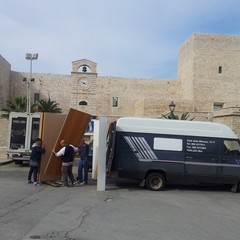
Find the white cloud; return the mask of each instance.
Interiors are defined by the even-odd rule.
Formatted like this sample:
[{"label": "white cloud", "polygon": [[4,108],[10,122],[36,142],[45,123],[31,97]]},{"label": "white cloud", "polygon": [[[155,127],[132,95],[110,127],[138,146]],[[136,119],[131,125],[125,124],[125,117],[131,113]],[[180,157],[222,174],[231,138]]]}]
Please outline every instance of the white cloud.
[{"label": "white cloud", "polygon": [[24,57],[26,52],[39,52],[39,58],[34,64],[34,71],[48,73],[70,74],[72,61],[86,58],[98,63],[98,72],[100,76],[152,77],[161,78],[177,78],[177,63],[178,49],[188,37],[195,32],[210,33],[239,34],[239,15],[238,11],[240,4],[237,0],[224,1],[220,0],[204,0],[200,1],[194,0],[130,0],[90,0],[86,1],[80,0],[17,0],[0,1],[0,54],[9,61],[12,66],[12,70],[21,71],[28,71],[28,63]]}]

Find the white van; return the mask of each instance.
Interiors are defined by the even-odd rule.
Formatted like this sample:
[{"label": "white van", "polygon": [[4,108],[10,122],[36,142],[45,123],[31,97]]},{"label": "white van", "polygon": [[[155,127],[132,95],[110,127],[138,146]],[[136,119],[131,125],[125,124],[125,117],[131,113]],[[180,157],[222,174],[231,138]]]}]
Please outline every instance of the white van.
[{"label": "white van", "polygon": [[229,127],[219,123],[191,121],[145,118],[120,118],[116,124],[114,158],[111,166],[112,170],[117,172],[119,178],[129,178],[141,180],[150,191],[162,190],[166,183],[210,183],[229,184],[233,185],[236,192],[240,179],[240,150],[239,139]]}]

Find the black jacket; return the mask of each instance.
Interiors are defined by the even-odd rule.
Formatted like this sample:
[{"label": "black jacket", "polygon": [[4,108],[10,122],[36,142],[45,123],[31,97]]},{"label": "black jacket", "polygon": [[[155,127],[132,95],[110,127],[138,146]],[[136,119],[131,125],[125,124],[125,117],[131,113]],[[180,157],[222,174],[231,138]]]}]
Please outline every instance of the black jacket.
[{"label": "black jacket", "polygon": [[89,145],[85,143],[80,147],[78,149],[78,153],[79,151],[80,157],[81,159],[85,159],[88,158],[89,154]]},{"label": "black jacket", "polygon": [[43,148],[35,143],[32,145],[32,151],[30,157],[30,159],[34,161],[38,161],[38,163],[41,159],[41,156],[44,152],[45,154],[45,148]]},{"label": "black jacket", "polygon": [[62,161],[67,163],[69,162],[73,162],[73,156],[74,150],[72,146],[68,145],[65,147],[65,153],[63,157],[62,155]]}]

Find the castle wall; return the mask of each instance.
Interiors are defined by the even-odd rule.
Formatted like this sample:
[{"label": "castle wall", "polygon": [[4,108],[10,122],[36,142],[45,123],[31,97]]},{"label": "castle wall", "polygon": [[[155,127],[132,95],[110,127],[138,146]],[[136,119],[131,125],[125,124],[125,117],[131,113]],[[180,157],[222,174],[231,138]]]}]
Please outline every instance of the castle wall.
[{"label": "castle wall", "polygon": [[[0,130],[1,128],[0,135],[0,159],[5,159],[7,158],[6,153],[6,149],[8,138],[8,132],[9,134],[8,127],[8,122],[10,122],[6,119],[4,119],[0,118]],[[1,115],[1,110],[0,113]]]},{"label": "castle wall", "polygon": [[[135,105],[140,101],[148,99],[152,99],[151,107],[155,111],[155,115],[157,115],[166,108],[171,100],[180,98],[179,92],[175,90],[179,87],[180,82],[175,80],[149,79],[143,79],[108,77],[97,77],[95,81],[96,81],[96,85],[93,90],[82,91],[79,89],[78,93],[72,94],[72,102],[71,107],[86,111],[93,115],[102,115],[109,116],[116,115],[121,116],[130,115],[134,115],[135,111]],[[118,97],[119,103],[117,108],[113,107],[113,97]],[[88,104],[88,106],[80,106],[77,104],[81,101],[86,101]],[[162,105],[158,105],[157,102],[162,102],[163,107],[159,107]]]},{"label": "castle wall", "polygon": [[[34,93],[40,93],[40,99],[48,99],[49,97],[60,104],[59,107],[63,109],[63,112],[67,112],[70,107],[85,111],[93,115],[125,115],[134,114],[136,105],[140,101],[145,101],[143,109],[144,115],[152,115],[157,116],[168,108],[168,103],[173,100],[177,105],[178,110],[182,111],[186,109],[193,112],[212,112],[214,103],[222,103],[224,107],[236,105],[240,105],[240,97],[238,91],[240,84],[239,78],[240,74],[239,68],[240,62],[240,36],[235,36],[208,34],[194,34],[179,48],[178,80],[129,78],[107,77],[100,77],[95,73],[88,75],[89,80],[93,83],[89,91],[81,91],[78,86],[79,76],[77,72],[80,65],[84,65],[86,61],[88,66],[92,67],[96,72],[96,64],[90,61],[84,60],[74,61],[71,75],[58,75],[34,73],[35,82],[31,84],[31,94],[33,99]],[[1,57],[1,75],[5,76],[1,78],[0,83],[5,89],[1,95],[0,104],[3,104],[5,99],[13,98],[19,95],[26,95],[26,84],[22,81],[24,77],[29,77],[29,73],[11,72],[9,63]],[[112,98],[115,96],[119,98],[119,104],[117,108],[112,108]],[[86,101],[88,106],[79,106],[79,101]],[[220,65],[222,68],[222,73],[218,72]],[[183,104],[187,101],[187,107]]]},{"label": "castle wall", "polygon": [[[38,93],[41,99],[48,100],[49,97],[58,103],[64,114],[67,113],[70,107],[97,116],[110,116],[114,117],[123,116],[129,116],[160,117],[164,114],[169,114],[168,104],[173,101],[177,104],[175,114],[181,115],[184,112],[188,112],[195,120],[222,121],[237,129],[239,115],[235,113],[234,117],[230,117],[231,111],[226,115],[216,116],[213,107],[215,103],[221,104],[225,109],[229,107],[240,105],[240,97],[239,93],[240,85],[240,36],[236,36],[209,34],[194,34],[179,48],[178,59],[178,79],[157,79],[135,78],[107,77],[96,75],[97,64],[86,59],[84,59],[72,62],[72,72],[68,75],[47,74],[33,73],[34,83],[31,83],[31,100],[33,104],[34,93]],[[27,88],[26,83],[22,80],[29,77],[29,73],[11,71],[11,66],[5,59],[0,56],[0,107],[3,107],[6,100],[10,100],[18,96],[26,96]],[[85,89],[81,88],[79,80],[84,77],[90,82],[89,88]],[[79,72],[80,67],[87,66],[92,71],[88,72]],[[118,97],[118,106],[113,108],[113,97]],[[79,105],[83,100],[88,105]],[[218,71],[221,66],[221,72]]]},{"label": "castle wall", "polygon": [[[33,104],[34,98],[34,93],[39,93],[40,99],[49,100],[49,96],[52,101],[59,103],[59,107],[62,108],[63,112],[67,113],[69,109],[71,92],[71,78],[69,75],[45,74],[34,73],[32,77],[36,80],[31,84],[31,104]],[[27,90],[26,82],[23,82],[23,78],[29,78],[29,73],[17,72],[11,72],[10,97],[12,99],[17,96],[26,96]]]},{"label": "castle wall", "polygon": [[[194,34],[189,40],[193,49],[190,66],[192,69],[193,76],[192,80],[193,88],[193,94],[195,111],[213,111],[213,107],[214,103],[222,103],[224,107],[236,105],[240,105],[240,98],[239,93],[240,83],[239,79],[240,75],[239,67],[240,63],[240,36],[219,35],[213,34]],[[219,68],[221,68],[221,72],[219,72]]]},{"label": "castle wall", "polygon": [[217,122],[225,124],[231,128],[232,128],[236,135],[240,138],[240,107],[236,106],[232,107],[227,107],[213,112],[213,118],[212,118],[214,122]]},{"label": "castle wall", "polygon": [[181,98],[187,100],[194,101],[193,82],[193,77],[194,73],[193,71],[194,51],[194,45],[193,38],[192,36],[179,48],[178,55],[178,79],[181,83],[181,89],[180,87],[181,94]]},{"label": "castle wall", "polygon": [[[78,89],[74,75],[58,75],[34,73],[33,76],[35,80],[31,85],[31,100],[33,104],[34,93],[38,93],[41,99],[47,100],[50,96],[51,100],[58,102],[64,113],[67,113],[70,107],[87,112],[93,115],[117,115],[121,116],[128,115],[132,115],[134,111],[134,105],[139,101],[143,99],[152,99],[151,106],[156,115],[158,115],[167,108],[170,101],[180,99],[179,91],[175,91],[180,87],[180,82],[176,80],[148,79],[135,79],[111,77],[96,77],[96,84],[90,92],[84,92]],[[17,96],[22,96],[26,95],[27,87],[23,79],[29,77],[29,73],[17,72],[11,72],[10,96],[10,100]],[[117,108],[112,107],[112,97],[119,97],[119,104]],[[79,106],[79,101],[85,101],[89,104],[86,106]],[[158,102],[162,102],[159,106]]]},{"label": "castle wall", "polygon": [[11,70],[11,66],[0,54],[0,109],[2,109],[5,105],[5,103],[8,99],[9,101],[9,90],[10,80]]}]

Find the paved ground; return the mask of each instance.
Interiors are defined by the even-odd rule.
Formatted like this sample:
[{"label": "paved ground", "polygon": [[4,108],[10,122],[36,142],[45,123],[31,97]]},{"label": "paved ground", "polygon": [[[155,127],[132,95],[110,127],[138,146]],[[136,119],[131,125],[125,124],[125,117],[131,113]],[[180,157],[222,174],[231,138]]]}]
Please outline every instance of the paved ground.
[{"label": "paved ground", "polygon": [[8,159],[5,153],[1,153],[0,156],[0,166],[6,164],[10,163],[11,161],[12,163],[11,159]]},{"label": "paved ground", "polygon": [[11,160],[7,158],[6,151],[6,147],[1,147],[0,145],[0,165],[3,165],[10,162]]},{"label": "paved ground", "polygon": [[238,240],[240,235],[239,221],[240,217],[240,195],[231,192],[225,187],[205,187],[195,186],[191,187],[177,186],[170,186],[161,192],[153,192],[139,188],[136,182],[123,180],[116,182],[111,179],[107,179],[106,192],[96,192],[96,182],[91,180],[88,186],[80,186],[71,188],[55,187],[44,185],[37,187],[26,183],[28,167],[21,167],[13,163],[0,166],[0,240],[29,240],[33,239],[48,240],[104,240],[108,239],[121,240],[145,239],[152,240],[204,240],[217,240],[221,239]]}]

